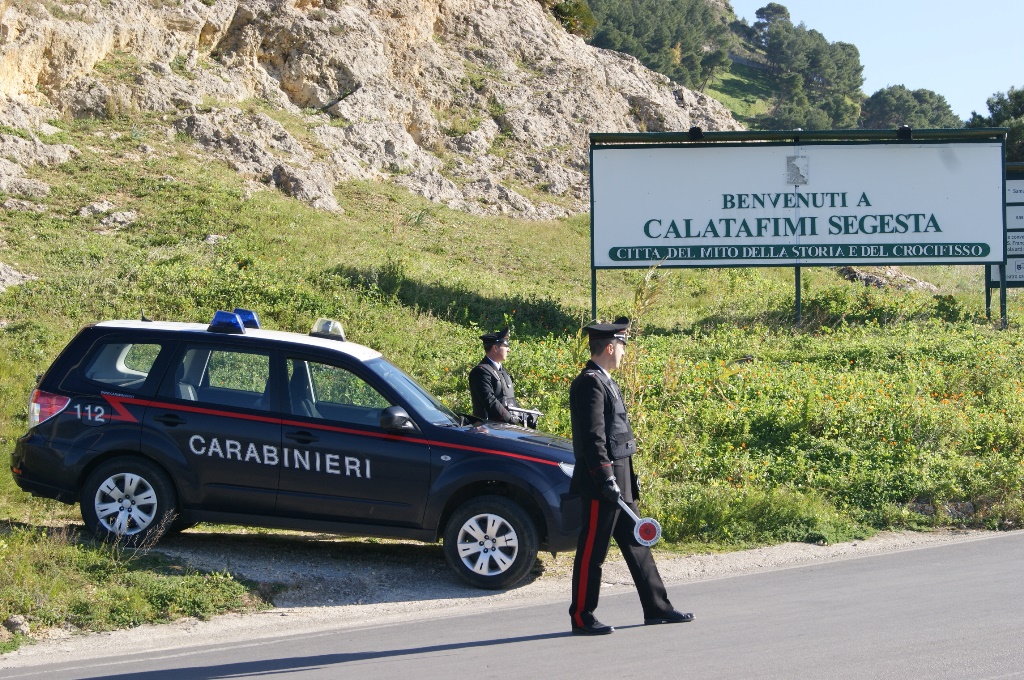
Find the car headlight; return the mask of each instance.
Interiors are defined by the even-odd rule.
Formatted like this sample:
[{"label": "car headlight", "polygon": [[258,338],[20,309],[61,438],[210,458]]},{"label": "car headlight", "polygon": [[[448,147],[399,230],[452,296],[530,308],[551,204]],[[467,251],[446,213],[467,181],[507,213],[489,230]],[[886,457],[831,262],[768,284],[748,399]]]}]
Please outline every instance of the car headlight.
[{"label": "car headlight", "polygon": [[573,474],[575,465],[561,462],[557,465],[562,471],[565,474],[571,478]]}]

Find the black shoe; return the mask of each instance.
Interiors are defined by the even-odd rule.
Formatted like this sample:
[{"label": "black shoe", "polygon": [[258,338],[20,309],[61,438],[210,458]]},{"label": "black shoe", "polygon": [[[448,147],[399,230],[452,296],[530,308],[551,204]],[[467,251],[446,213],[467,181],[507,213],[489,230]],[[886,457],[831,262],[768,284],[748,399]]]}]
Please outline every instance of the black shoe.
[{"label": "black shoe", "polygon": [[611,626],[603,624],[596,620],[588,625],[580,626],[572,625],[571,631],[573,635],[606,635],[614,632],[614,628]]},{"label": "black shoe", "polygon": [[691,613],[682,613],[673,609],[671,612],[657,617],[649,618],[644,618],[645,625],[651,625],[673,623],[682,623],[694,621],[695,616]]}]

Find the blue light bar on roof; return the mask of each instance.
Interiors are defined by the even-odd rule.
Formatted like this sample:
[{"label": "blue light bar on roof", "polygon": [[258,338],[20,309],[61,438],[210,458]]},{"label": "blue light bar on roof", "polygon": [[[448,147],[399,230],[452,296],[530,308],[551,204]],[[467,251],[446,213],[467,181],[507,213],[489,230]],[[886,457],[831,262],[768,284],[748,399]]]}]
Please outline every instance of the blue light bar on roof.
[{"label": "blue light bar on roof", "polygon": [[233,311],[242,321],[245,328],[261,329],[261,326],[258,315],[254,311],[237,307]]},{"label": "blue light bar on roof", "polygon": [[218,310],[215,314],[208,328],[209,332],[232,334],[245,334],[245,328],[242,320],[237,313],[222,310]]}]

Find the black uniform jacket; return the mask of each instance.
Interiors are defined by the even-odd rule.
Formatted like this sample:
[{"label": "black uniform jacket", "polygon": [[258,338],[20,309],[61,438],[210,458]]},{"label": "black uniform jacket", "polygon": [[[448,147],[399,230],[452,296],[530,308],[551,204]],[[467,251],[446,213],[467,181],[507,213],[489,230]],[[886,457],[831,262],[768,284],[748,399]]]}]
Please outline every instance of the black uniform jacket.
[{"label": "black uniform jacket", "polygon": [[598,486],[610,477],[615,477],[625,497],[636,487],[630,458],[636,451],[636,443],[618,387],[610,377],[593,361],[588,361],[580,375],[575,378],[570,387],[570,409],[573,447],[576,460],[571,489],[587,497],[600,498]]},{"label": "black uniform jacket", "polygon": [[512,422],[514,418],[505,406],[519,406],[514,396],[511,376],[503,367],[499,368],[486,357],[471,370],[468,377],[473,409],[473,415],[478,418],[501,422]]}]

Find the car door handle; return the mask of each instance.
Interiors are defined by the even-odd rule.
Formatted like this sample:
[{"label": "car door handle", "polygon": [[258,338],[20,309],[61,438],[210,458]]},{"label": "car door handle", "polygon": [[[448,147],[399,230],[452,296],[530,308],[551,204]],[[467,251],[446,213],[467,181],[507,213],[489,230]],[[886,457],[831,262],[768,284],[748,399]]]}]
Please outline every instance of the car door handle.
[{"label": "car door handle", "polygon": [[154,420],[170,427],[186,424],[187,420],[173,413],[166,413],[168,414],[163,414],[154,418]]},{"label": "car door handle", "polygon": [[291,432],[285,433],[286,438],[301,444],[310,444],[319,441],[318,437],[307,431],[295,431]]}]

